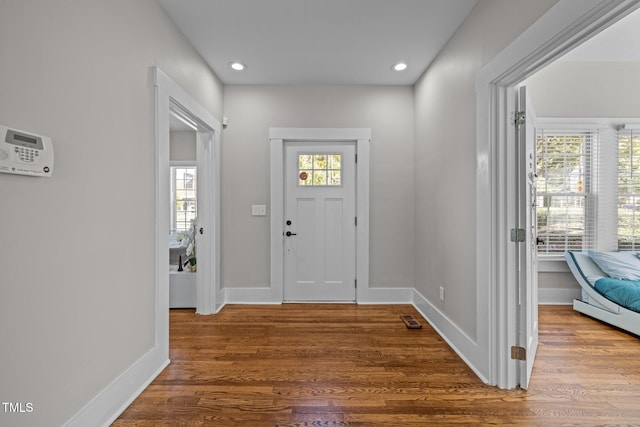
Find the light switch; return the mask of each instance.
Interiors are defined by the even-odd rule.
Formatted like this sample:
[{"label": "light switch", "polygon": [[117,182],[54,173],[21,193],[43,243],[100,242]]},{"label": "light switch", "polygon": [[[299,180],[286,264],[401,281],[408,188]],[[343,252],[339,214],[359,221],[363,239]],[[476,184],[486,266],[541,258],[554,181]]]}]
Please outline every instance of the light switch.
[{"label": "light switch", "polygon": [[266,205],[252,205],[251,210],[252,217],[253,216],[266,216]]}]

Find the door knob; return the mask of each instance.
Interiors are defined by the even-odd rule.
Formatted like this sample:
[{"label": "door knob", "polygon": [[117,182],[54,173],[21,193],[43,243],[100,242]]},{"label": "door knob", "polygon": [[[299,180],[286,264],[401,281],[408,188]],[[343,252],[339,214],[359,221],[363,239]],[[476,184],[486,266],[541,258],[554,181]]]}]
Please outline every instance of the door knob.
[{"label": "door knob", "polygon": [[293,233],[289,231],[287,231],[286,234],[287,237],[294,236],[292,235],[297,235],[297,233]]}]

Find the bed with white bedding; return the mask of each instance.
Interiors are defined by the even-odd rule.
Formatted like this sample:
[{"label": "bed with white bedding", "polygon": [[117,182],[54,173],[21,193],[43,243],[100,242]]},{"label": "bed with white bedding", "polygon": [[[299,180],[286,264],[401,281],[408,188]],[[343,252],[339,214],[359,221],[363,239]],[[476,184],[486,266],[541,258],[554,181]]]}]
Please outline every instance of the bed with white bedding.
[{"label": "bed with white bedding", "polygon": [[569,267],[582,289],[582,298],[574,300],[573,308],[580,312],[640,336],[640,260],[637,253],[631,252],[585,252],[569,251],[564,254]]}]

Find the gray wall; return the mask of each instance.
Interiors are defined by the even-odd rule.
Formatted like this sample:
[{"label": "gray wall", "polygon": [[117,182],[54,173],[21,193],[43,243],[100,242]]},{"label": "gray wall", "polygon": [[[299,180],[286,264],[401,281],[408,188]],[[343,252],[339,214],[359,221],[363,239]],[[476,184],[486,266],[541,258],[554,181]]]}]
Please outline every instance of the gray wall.
[{"label": "gray wall", "polygon": [[196,131],[170,131],[170,161],[197,161],[196,136]]},{"label": "gray wall", "polygon": [[153,0],[67,1],[3,0],[0,4],[0,120],[3,124],[52,137],[56,155],[53,178],[34,178],[0,174],[0,400],[4,402],[33,402],[34,413],[11,416],[0,409],[0,425],[23,426],[57,426],[63,424],[153,346],[155,314],[154,219],[154,100],[150,68],[156,64],[218,118],[222,118],[223,92],[221,83]]},{"label": "gray wall", "polygon": [[230,124],[223,134],[222,159],[222,285],[227,288],[240,287],[269,287],[269,217],[252,217],[249,210],[252,204],[269,204],[269,152],[268,131],[269,127],[358,127],[371,128],[371,252],[371,287],[414,287],[413,232],[414,228],[413,140],[413,88],[398,86],[241,86],[227,85],[224,91],[224,108]]},{"label": "gray wall", "polygon": [[640,62],[587,62],[557,61],[526,80],[526,84],[532,99],[536,113],[540,117],[588,117],[635,118],[640,117],[640,98],[637,94],[640,87]]},{"label": "gray wall", "polygon": [[[471,338],[476,336],[476,139],[476,111],[475,74],[481,68],[551,7],[557,1],[549,0],[532,2],[501,0],[480,0],[473,11],[415,86],[415,158],[416,290]],[[439,286],[445,287],[445,303],[439,300]]]}]

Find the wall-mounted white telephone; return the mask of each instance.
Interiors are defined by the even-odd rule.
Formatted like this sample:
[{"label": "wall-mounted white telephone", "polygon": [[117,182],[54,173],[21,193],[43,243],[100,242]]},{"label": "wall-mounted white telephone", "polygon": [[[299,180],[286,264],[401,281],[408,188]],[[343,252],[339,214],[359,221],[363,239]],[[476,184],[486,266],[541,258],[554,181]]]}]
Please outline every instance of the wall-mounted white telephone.
[{"label": "wall-mounted white telephone", "polygon": [[54,157],[51,138],[37,135],[0,125],[0,173],[6,173],[35,176],[48,177],[52,176]]}]

